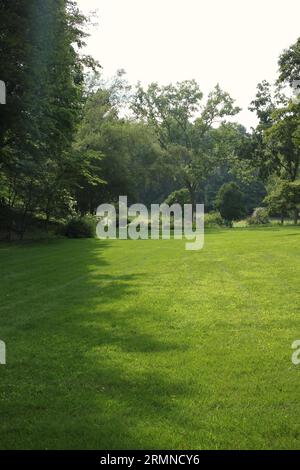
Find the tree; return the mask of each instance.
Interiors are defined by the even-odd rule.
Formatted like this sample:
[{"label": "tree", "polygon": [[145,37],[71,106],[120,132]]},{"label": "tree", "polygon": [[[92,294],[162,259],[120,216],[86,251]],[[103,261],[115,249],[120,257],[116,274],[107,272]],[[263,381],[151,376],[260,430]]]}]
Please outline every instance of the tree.
[{"label": "tree", "polygon": [[[80,119],[83,102],[84,66],[97,66],[91,58],[80,55],[78,51],[84,44],[86,18],[80,14],[75,2],[67,0],[20,0],[16,2],[3,2],[1,6],[3,15],[7,19],[1,27],[1,54],[4,58],[4,65],[11,60],[11,64],[0,75],[7,83],[7,106],[1,107],[1,111],[5,125],[0,124],[0,151],[1,207],[9,209],[12,215],[17,211],[21,216],[17,229],[22,237],[26,226],[27,215],[42,215],[48,220],[53,212],[67,207],[70,199],[73,180],[70,176],[74,166],[72,158],[72,143],[76,129]],[[15,225],[12,219],[11,228]]]},{"label": "tree", "polygon": [[273,112],[273,124],[265,132],[264,140],[265,146],[265,153],[266,157],[272,164],[274,173],[281,178],[294,181],[298,178],[300,166],[300,108],[292,103],[290,103],[287,107],[279,109]]},{"label": "tree", "polygon": [[269,152],[266,152],[266,136],[268,132],[272,127],[276,119],[276,113],[279,108],[283,108],[289,103],[286,97],[281,91],[281,87],[272,85],[268,81],[264,81],[258,84],[256,96],[249,108],[252,112],[256,112],[259,123],[253,131],[251,138],[251,152],[248,154],[250,163],[252,164],[253,168],[257,169],[260,177],[265,183],[278,169],[278,162],[273,158],[273,154]]},{"label": "tree", "polygon": [[93,181],[85,175],[82,175],[79,186],[76,192],[78,207],[81,213],[89,212],[93,213],[100,204],[104,202],[116,202],[120,194],[127,194],[129,185],[129,160],[125,142],[124,131],[124,122],[118,118],[117,111],[110,101],[110,95],[108,90],[103,90],[99,89],[89,97],[85,106],[82,122],[79,127],[74,148],[83,159],[90,159],[92,155],[92,163],[95,176],[102,179]]},{"label": "tree", "polygon": [[141,167],[142,158],[151,158],[152,146],[152,139],[148,138],[143,128],[134,122],[119,117],[119,110],[110,89],[99,89],[90,96],[86,104],[74,147],[76,152],[88,161],[92,156],[93,175],[97,178],[91,181],[90,175],[83,175],[76,193],[79,211],[83,213],[88,212],[93,213],[102,202],[117,202],[120,195],[127,195],[130,200],[135,200],[138,189],[142,184],[144,171]]},{"label": "tree", "polygon": [[300,167],[300,105],[299,100],[293,100],[281,91],[289,86],[294,88],[297,80],[299,80],[300,66],[299,58],[300,48],[300,38],[296,43],[282,53],[279,59],[279,77],[274,87],[266,82],[258,85],[258,91],[250,109],[256,112],[259,119],[259,124],[253,135],[253,163],[259,167],[260,175],[269,186],[269,193],[266,200],[271,212],[281,213],[282,223],[285,217],[292,209],[294,212],[294,220],[297,224],[298,213],[296,189],[298,182]]},{"label": "tree", "polygon": [[296,42],[287,49],[285,49],[279,58],[279,74],[278,83],[284,84],[288,84],[293,87],[295,83],[299,81],[300,75],[300,37]]},{"label": "tree", "polygon": [[217,209],[219,210],[222,217],[226,222],[230,226],[232,226],[232,222],[239,220],[246,214],[245,207],[243,200],[243,194],[237,184],[233,182],[222,185],[218,193],[215,204]]},{"label": "tree", "polygon": [[189,204],[191,203],[189,191],[187,189],[183,188],[183,189],[172,192],[165,201],[165,203],[171,206],[175,204],[178,204],[182,206],[182,208],[185,204]]},{"label": "tree", "polygon": [[292,182],[284,180],[277,180],[275,185],[273,180],[273,183],[268,195],[264,201],[268,208],[270,215],[280,215],[282,224],[284,223],[284,219],[292,212],[294,217],[294,223],[297,224],[298,223],[300,204],[300,181]]},{"label": "tree", "polygon": [[300,135],[300,103],[296,100],[292,100],[283,90],[289,86],[294,88],[297,81],[299,82],[300,72],[300,38],[296,43],[282,53],[279,59],[279,75],[276,85],[272,86],[269,82],[264,81],[258,85],[256,97],[251,104],[250,110],[255,111],[259,120],[259,123],[254,133],[254,163],[260,167],[261,176],[266,180],[275,173],[279,178],[294,181],[298,178],[300,163],[299,141]]},{"label": "tree", "polygon": [[137,117],[147,122],[155,131],[161,146],[174,160],[174,177],[178,180],[180,185],[188,189],[193,207],[195,208],[197,191],[212,172],[216,165],[214,143],[211,132],[214,126],[223,121],[225,117],[235,115],[239,110],[234,104],[233,99],[218,86],[210,93],[206,103],[202,104],[203,95],[196,81],[192,80],[160,87],[157,83],[152,83],[146,91],[139,85],[133,100],[132,109]]}]

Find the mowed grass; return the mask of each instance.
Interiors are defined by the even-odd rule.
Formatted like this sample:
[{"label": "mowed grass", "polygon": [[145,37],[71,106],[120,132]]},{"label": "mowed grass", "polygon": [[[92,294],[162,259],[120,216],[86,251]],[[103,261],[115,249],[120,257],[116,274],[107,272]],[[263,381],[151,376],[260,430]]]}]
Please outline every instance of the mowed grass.
[{"label": "mowed grass", "polygon": [[7,345],[7,366],[0,366],[0,449],[243,449],[300,448],[300,368],[291,364],[292,342],[300,337],[300,230],[292,227],[273,229],[235,229],[207,233],[205,248],[198,252],[185,251],[184,241],[58,241],[0,247],[1,278],[0,337]]}]

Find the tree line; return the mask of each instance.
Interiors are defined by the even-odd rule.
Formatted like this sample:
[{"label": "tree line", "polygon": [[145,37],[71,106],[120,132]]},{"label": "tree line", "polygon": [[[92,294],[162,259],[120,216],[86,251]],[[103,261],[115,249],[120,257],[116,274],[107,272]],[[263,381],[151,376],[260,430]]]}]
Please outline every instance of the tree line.
[{"label": "tree line", "polygon": [[0,53],[0,77],[7,85],[7,105],[0,105],[0,237],[22,237],[34,225],[45,228],[62,225],[70,218],[93,214],[102,202],[117,202],[120,195],[128,195],[129,202],[154,203],[204,203],[207,211],[220,211],[223,219],[234,220],[251,214],[256,207],[264,206],[270,214],[284,219],[291,216],[298,223],[300,200],[299,168],[300,164],[300,105],[296,95],[292,97],[290,91],[300,77],[300,39],[279,57],[279,74],[274,84],[260,83],[250,109],[257,114],[259,124],[249,132],[235,119],[240,110],[231,96],[217,84],[205,99],[198,82],[190,80],[164,86],[154,83],[145,88],[140,84],[134,87],[127,83],[124,72],[120,71],[109,81],[103,81],[100,65],[91,57],[83,54],[89,20],[79,10],[74,0],[1,0]]}]

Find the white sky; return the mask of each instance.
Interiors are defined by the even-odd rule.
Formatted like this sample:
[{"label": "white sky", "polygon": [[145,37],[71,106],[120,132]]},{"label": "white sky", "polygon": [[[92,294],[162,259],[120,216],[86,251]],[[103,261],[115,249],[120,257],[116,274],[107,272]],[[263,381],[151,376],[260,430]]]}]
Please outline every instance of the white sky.
[{"label": "white sky", "polygon": [[98,25],[90,30],[91,36],[88,41],[87,52],[100,61],[105,77],[113,75],[117,69],[125,68],[129,82],[134,84],[139,80],[145,85],[153,81],[163,84],[194,78],[198,81],[203,92],[206,93],[218,83],[236,99],[237,103],[243,110],[238,118],[241,123],[248,127],[256,123],[255,116],[246,109],[254,97],[257,83],[265,79],[273,82],[276,77],[278,56],[284,48],[289,47],[300,35],[300,0],[78,0],[78,4],[84,13],[97,9]]}]

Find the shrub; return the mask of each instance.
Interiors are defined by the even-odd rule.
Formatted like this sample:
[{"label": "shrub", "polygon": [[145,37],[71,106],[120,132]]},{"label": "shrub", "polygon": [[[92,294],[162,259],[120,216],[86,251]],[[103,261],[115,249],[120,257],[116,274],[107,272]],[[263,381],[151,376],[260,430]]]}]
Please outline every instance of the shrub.
[{"label": "shrub", "polygon": [[265,208],[256,208],[251,217],[250,216],[247,220],[248,225],[264,225],[270,223],[268,212],[269,211]]},{"label": "shrub", "polygon": [[243,194],[237,184],[233,182],[229,183],[225,183],[218,192],[216,199],[216,208],[219,210],[222,217],[225,221],[227,225],[231,227],[233,221],[237,221],[242,219],[246,212],[245,205],[243,201]]},{"label": "shrub", "polygon": [[205,222],[205,226],[209,227],[220,226],[224,226],[224,221],[222,218],[220,213],[218,212],[210,212],[212,213],[205,214],[205,219],[204,217]]},{"label": "shrub", "polygon": [[69,219],[64,228],[64,235],[70,238],[94,238],[96,230],[96,218],[92,216],[82,216],[84,217],[77,216]]}]

